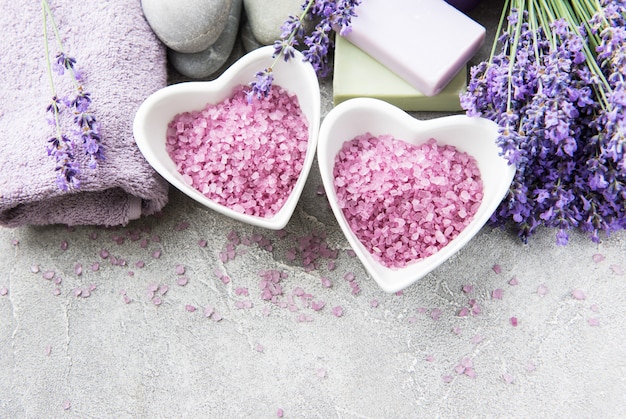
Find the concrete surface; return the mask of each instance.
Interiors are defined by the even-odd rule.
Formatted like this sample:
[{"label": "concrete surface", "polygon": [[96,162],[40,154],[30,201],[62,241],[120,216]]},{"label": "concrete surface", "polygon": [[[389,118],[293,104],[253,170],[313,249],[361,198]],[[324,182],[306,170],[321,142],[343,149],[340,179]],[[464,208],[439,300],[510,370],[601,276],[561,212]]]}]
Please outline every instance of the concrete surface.
[{"label": "concrete surface", "polygon": [[[487,227],[452,259],[400,295],[388,295],[379,289],[348,250],[348,245],[318,189],[321,181],[315,164],[301,201],[283,236],[237,223],[202,207],[172,189],[171,201],[161,216],[146,218],[117,229],[54,226],[0,229],[0,418],[80,417],[143,418],[198,417],[245,418],[378,418],[451,417],[624,417],[626,413],[626,320],[626,233],[615,234],[598,245],[575,233],[568,247],[556,247],[553,231],[541,231],[525,246],[510,232]],[[337,259],[318,258],[318,269],[308,270],[292,250],[302,238],[314,239],[312,232],[324,233],[328,247],[339,250]],[[263,270],[284,271],[283,294],[276,303],[263,300],[259,286]],[[331,106],[330,82],[323,82],[324,115]],[[484,4],[476,12],[491,19],[500,12]],[[355,296],[346,275],[352,273],[360,290]],[[157,296],[167,290],[158,306],[152,299],[155,288]],[[322,277],[329,279],[333,287],[323,287]],[[232,233],[236,231],[241,243],[235,246]]]}]

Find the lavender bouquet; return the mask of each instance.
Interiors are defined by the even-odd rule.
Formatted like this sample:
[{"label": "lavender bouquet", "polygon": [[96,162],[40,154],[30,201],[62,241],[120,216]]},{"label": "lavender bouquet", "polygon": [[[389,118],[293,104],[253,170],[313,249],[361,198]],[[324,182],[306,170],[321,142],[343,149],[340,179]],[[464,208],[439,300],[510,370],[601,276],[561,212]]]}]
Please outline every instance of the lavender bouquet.
[{"label": "lavender bouquet", "polygon": [[[350,31],[352,17],[356,17],[355,8],[360,4],[360,0],[306,0],[302,5],[302,12],[300,16],[289,16],[281,28],[281,38],[274,43],[274,52],[275,64],[281,57],[286,61],[294,57],[294,49],[300,46],[300,41],[303,41],[305,47],[302,51],[306,61],[310,62],[318,75],[325,78],[329,70],[328,56],[334,45],[332,29],[337,27],[341,36]],[[248,101],[257,98],[267,97],[271,89],[273,80],[272,71],[273,65],[256,73],[256,80],[250,83],[251,89],[248,93]],[[304,24],[306,20],[316,20],[316,25],[311,33],[307,35]]]},{"label": "lavender bouquet", "polygon": [[519,235],[525,242],[539,226],[556,228],[556,242],[561,245],[568,244],[568,230],[576,228],[588,233],[593,242],[601,241],[599,236],[626,228],[626,139],[626,83],[626,0],[506,0],[490,58],[472,68],[468,91],[461,96],[461,102],[468,115],[478,115],[495,121],[499,128],[498,142],[503,156],[518,169],[508,194],[491,219],[495,225],[514,224]]}]

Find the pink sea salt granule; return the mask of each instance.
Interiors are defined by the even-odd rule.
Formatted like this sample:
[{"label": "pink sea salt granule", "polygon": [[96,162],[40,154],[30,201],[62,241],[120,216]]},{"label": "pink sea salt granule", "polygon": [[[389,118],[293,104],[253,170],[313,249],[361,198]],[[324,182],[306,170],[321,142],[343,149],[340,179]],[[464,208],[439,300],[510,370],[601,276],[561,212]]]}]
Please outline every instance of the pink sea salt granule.
[{"label": "pink sea salt granule", "polygon": [[411,144],[388,135],[375,136],[367,133],[346,142],[335,158],[334,169],[334,182],[338,203],[352,231],[371,254],[384,265],[391,268],[402,268],[415,261],[431,256],[449,243],[470,223],[479,207],[483,196],[483,184],[475,158],[451,146],[438,144],[434,138],[420,145]]},{"label": "pink sea salt granule", "polygon": [[209,104],[202,110],[177,114],[168,126],[166,149],[185,181],[208,198],[239,213],[268,218],[279,212],[291,193],[303,168],[308,145],[308,122],[300,107],[296,96],[289,93],[279,86],[274,86],[267,98],[248,103],[243,86],[237,86],[230,97],[217,104]]}]

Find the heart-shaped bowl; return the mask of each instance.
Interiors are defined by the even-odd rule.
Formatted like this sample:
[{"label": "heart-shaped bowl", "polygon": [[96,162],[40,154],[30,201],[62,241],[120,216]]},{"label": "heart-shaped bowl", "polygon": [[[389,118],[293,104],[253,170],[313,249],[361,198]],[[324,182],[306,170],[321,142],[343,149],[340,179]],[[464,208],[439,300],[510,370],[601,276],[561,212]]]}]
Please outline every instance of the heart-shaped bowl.
[{"label": "heart-shaped bowl", "polygon": [[[318,80],[313,68],[297,50],[288,63],[281,59],[274,62],[272,46],[266,46],[255,50],[243,56],[215,80],[186,82],[170,85],[151,94],[139,107],[134,119],[133,132],[138,147],[151,166],[172,185],[193,199],[209,208],[237,220],[253,225],[269,229],[278,230],[284,227],[291,217],[304,187],[315,156],[320,124],[320,92]],[[218,203],[208,198],[191,185],[187,184],[166,150],[166,135],[169,123],[177,114],[193,111],[200,111],[208,104],[217,104],[231,96],[235,87],[248,84],[254,80],[256,73],[273,65],[273,85],[282,87],[289,93],[296,95],[300,107],[308,123],[308,142],[303,167],[293,189],[281,209],[272,216],[266,218],[241,213]]]},{"label": "heart-shaped bowl", "polygon": [[[483,227],[505,196],[515,173],[515,167],[510,165],[499,154],[499,149],[496,143],[497,127],[495,123],[483,118],[456,115],[427,120],[418,120],[396,107],[378,99],[356,98],[342,103],[329,112],[321,124],[317,153],[322,180],[332,210],[346,238],[368,272],[385,292],[396,292],[405,288],[422,278],[457,252]],[[475,158],[483,184],[483,198],[473,219],[458,235],[433,255],[412,262],[401,268],[389,268],[373,257],[351,229],[338,203],[333,174],[335,159],[344,143],[366,133],[378,136],[387,134],[411,144],[420,145],[433,137],[439,145],[451,145]]]}]

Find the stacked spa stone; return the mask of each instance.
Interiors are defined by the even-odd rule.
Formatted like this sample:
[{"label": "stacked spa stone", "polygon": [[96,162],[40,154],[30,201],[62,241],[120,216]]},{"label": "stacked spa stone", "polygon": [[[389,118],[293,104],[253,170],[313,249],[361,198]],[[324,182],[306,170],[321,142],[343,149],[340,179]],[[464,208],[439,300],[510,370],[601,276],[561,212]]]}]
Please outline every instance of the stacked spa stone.
[{"label": "stacked spa stone", "polygon": [[241,21],[242,23],[242,42],[245,49],[249,51],[265,45],[270,45],[280,37],[282,24],[289,15],[300,15],[302,0],[179,0],[175,2],[168,0],[142,0],[142,6],[145,17],[156,35],[168,48],[168,57],[170,62],[177,71],[184,76],[195,79],[203,79],[208,78],[222,68],[230,56],[235,45]]}]

